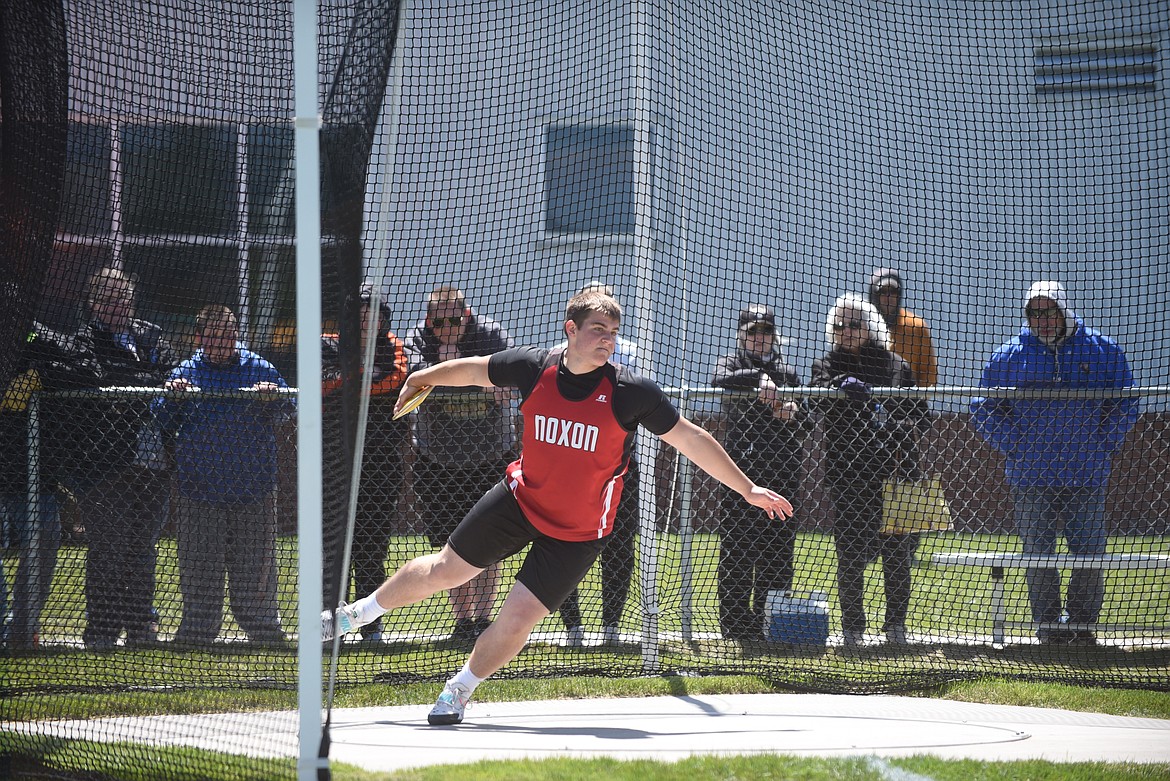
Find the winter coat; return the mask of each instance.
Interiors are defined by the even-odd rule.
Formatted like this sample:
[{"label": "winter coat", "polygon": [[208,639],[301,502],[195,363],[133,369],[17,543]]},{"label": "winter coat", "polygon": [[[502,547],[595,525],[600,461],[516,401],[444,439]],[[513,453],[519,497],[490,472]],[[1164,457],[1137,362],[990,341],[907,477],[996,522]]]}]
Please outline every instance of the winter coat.
[{"label": "winter coat", "polygon": [[[77,389],[97,386],[100,373],[95,356],[87,343],[56,331],[34,321],[15,368],[16,373],[5,391],[0,409],[0,493],[22,495],[26,492],[28,456],[28,405],[33,392]],[[43,487],[51,484],[61,454],[54,451],[72,438],[63,436],[57,437],[57,448],[50,447],[44,433],[47,420],[42,413],[39,468]]]},{"label": "winter coat", "polygon": [[806,402],[798,399],[799,407],[789,421],[776,418],[771,407],[759,401],[755,395],[762,375],[766,374],[778,387],[799,387],[801,383],[795,371],[785,364],[777,352],[763,359],[741,349],[718,360],[711,383],[715,387],[752,393],[748,396],[729,397],[722,403],[728,427],[724,443],[725,449],[753,482],[771,487],[786,496],[796,496],[803,464],[803,442],[813,425]]},{"label": "winter coat", "polygon": [[[453,466],[467,467],[499,461],[511,457],[517,446],[514,428],[514,411],[513,406],[497,404],[492,393],[477,393],[475,388],[439,388],[416,413],[414,444],[419,453],[428,460]],[[506,331],[495,321],[473,313],[466,329],[458,344],[460,355],[464,357],[490,355],[511,347],[511,340]],[[408,341],[413,349],[411,372],[439,363],[439,341],[425,320],[413,328]]]},{"label": "winter coat", "polygon": [[[913,451],[919,428],[927,413],[923,401],[902,397],[880,399],[875,397],[861,404],[845,398],[822,398],[816,403],[824,419],[827,477],[832,482],[886,479],[898,465],[898,457]],[[810,386],[837,389],[846,378],[853,377],[873,387],[907,387],[913,385],[913,374],[907,362],[894,353],[868,341],[857,354],[835,349],[813,362]]]},{"label": "winter coat", "polygon": [[[1040,398],[1006,399],[976,398],[971,405],[974,424],[988,442],[1005,455],[1007,481],[1016,486],[1071,487],[1101,487],[1107,483],[1113,458],[1139,414],[1139,399],[1052,399]],[[1073,331],[1055,347],[1046,346],[1026,325],[1017,336],[996,350],[983,371],[981,387],[1009,387],[1019,389],[1096,389],[1133,387],[1134,381],[1124,353],[1116,342],[1084,324],[1080,317],[1072,317]]]},{"label": "winter coat", "polygon": [[[401,469],[401,447],[408,429],[408,422],[405,418],[393,421],[393,409],[408,372],[409,358],[404,344],[392,331],[385,331],[376,337],[370,383],[365,445],[363,449],[363,472],[376,472],[379,465],[387,465],[397,471]],[[340,432],[342,370],[338,335],[325,333],[322,337],[323,391],[325,432]],[[337,463],[343,456],[339,447],[327,447],[341,444],[337,435],[337,442],[326,443],[328,452],[327,463]],[[385,479],[398,479],[399,475],[385,475]]]},{"label": "winter coat", "polygon": [[[51,429],[45,435],[52,446],[60,445],[64,471],[79,476],[81,485],[98,475],[128,466],[135,461],[142,426],[149,421],[150,398],[141,397],[130,399],[65,399],[52,402]],[[98,366],[100,387],[161,387],[168,373],[178,362],[178,357],[159,326],[144,320],[132,319],[129,332],[134,341],[134,350],[124,347],[114,334],[98,321],[84,322],[73,339],[91,349]]]},{"label": "winter coat", "polygon": [[923,319],[902,306],[902,278],[897,271],[890,269],[878,269],[872,277],[869,290],[869,301],[878,306],[878,292],[883,283],[894,282],[898,289],[898,309],[891,318],[885,318],[890,336],[889,349],[903,358],[910,366],[915,384],[921,387],[934,386],[938,380],[938,365],[929,328]]}]

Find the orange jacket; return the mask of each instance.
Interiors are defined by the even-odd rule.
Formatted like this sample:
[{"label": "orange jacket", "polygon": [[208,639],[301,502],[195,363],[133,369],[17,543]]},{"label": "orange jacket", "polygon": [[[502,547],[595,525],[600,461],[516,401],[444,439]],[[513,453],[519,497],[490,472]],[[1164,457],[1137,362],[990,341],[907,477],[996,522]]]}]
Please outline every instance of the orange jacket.
[{"label": "orange jacket", "polygon": [[938,367],[929,328],[923,319],[903,308],[899,312],[896,326],[890,329],[891,343],[891,350],[899,355],[910,365],[916,384],[921,387],[934,386],[938,381]]},{"label": "orange jacket", "polygon": [[[370,391],[371,396],[397,394],[407,376],[408,362],[403,342],[393,332],[387,331],[378,341],[375,351]],[[323,395],[328,396],[342,385],[337,334],[324,334],[322,338],[323,366]]]}]

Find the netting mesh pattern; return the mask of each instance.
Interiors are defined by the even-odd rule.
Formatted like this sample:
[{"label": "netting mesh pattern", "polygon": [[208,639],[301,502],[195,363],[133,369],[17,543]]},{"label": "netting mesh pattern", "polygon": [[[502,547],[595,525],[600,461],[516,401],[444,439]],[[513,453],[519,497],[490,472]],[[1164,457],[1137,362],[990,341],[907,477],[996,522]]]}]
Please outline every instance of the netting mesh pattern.
[{"label": "netting mesh pattern", "polygon": [[[40,720],[212,708],[209,691],[231,689],[233,709],[258,708],[296,687],[296,340],[322,338],[324,538],[325,603],[363,596],[410,558],[434,551],[521,450],[524,390],[446,389],[401,422],[389,414],[406,374],[452,358],[562,343],[565,301],[591,282],[607,284],[624,309],[615,361],[656,382],[681,413],[713,433],[750,478],[791,498],[793,520],[771,522],[644,429],[639,435],[609,546],[564,607],[541,622],[504,676],[753,672],[798,690],[871,692],[984,675],[1165,689],[1170,625],[1166,407],[1170,187],[1165,76],[1170,10],[1151,2],[740,3],[733,14],[720,4],[523,2],[514,4],[322,2],[320,13],[323,311],[320,333],[296,333],[292,5],[268,2],[9,2],[0,7],[0,153],[4,174],[3,448],[4,644],[0,742],[29,756]],[[386,616],[341,643],[338,684],[442,680],[457,669],[515,581],[519,555],[462,586]],[[355,440],[365,431],[351,545],[346,546]],[[380,300],[367,375],[361,317]],[[878,534],[899,510],[924,525]],[[362,378],[370,382],[368,414],[360,417]]]}]

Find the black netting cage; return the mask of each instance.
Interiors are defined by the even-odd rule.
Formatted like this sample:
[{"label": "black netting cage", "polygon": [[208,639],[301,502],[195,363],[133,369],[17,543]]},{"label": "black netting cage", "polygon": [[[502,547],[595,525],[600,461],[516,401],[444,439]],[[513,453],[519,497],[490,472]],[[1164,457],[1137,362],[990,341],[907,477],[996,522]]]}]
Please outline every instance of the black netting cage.
[{"label": "black netting cage", "polygon": [[[297,290],[293,4],[266,0],[5,0],[0,5],[0,489],[3,552],[0,753],[7,769],[58,775],[47,747],[69,739],[99,772],[112,752],[127,764],[153,761],[137,722],[166,715],[295,709],[299,640],[322,630],[297,624],[301,550],[320,553],[323,605],[360,602],[407,562],[456,548],[468,577],[384,616],[369,611],[323,656],[322,687],[445,681],[498,619],[505,597],[519,588],[547,609],[500,677],[748,673],[798,691],[886,692],[984,676],[1164,690],[1170,686],[1169,343],[1162,323],[1170,303],[1170,119],[1165,95],[1170,7],[1158,2],[947,0],[882,4],[836,0],[724,4],[321,0],[318,10],[321,290]],[[298,383],[298,343],[320,339],[322,536],[298,535]],[[392,417],[413,375],[464,357],[484,375],[440,387],[410,415]],[[493,544],[482,496],[537,531]],[[791,500],[791,518],[771,518],[743,498],[755,484]],[[293,753],[253,758],[269,777],[294,774]],[[320,296],[320,323],[298,321],[298,300]],[[175,770],[175,778],[233,774],[210,766]],[[690,423],[712,434],[718,447],[689,440]]]}]

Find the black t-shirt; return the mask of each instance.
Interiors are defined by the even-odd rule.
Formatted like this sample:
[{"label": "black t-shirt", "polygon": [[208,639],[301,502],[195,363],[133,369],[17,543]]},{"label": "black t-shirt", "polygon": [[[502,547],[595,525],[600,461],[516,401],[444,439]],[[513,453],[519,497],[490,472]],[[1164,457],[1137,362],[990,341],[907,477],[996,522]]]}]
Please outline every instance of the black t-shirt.
[{"label": "black t-shirt", "polygon": [[[632,372],[627,367],[615,367],[617,379],[613,402],[614,412],[620,424],[632,432],[639,424],[656,435],[667,434],[677,423],[681,415],[656,383]],[[531,392],[545,365],[551,351],[543,348],[522,347],[502,351],[491,356],[488,365],[489,379],[495,386],[519,388],[524,398]],[[602,367],[581,375],[570,373],[560,359],[557,372],[557,386],[560,393],[569,401],[579,401],[589,397],[595,390],[607,367]]]}]

